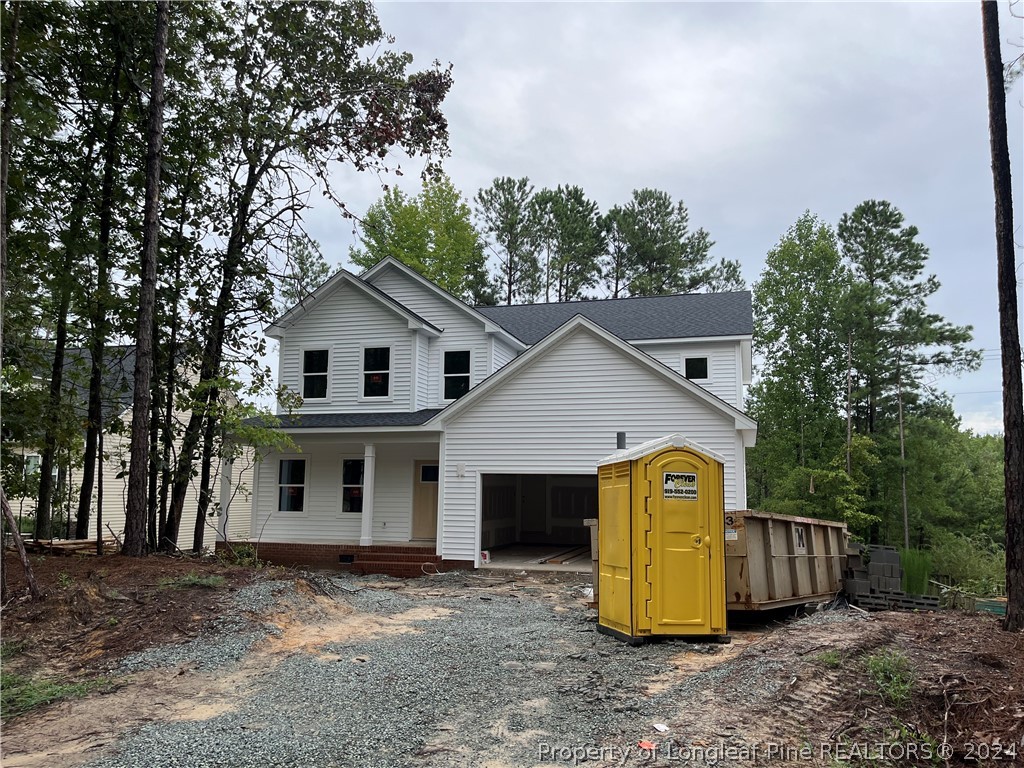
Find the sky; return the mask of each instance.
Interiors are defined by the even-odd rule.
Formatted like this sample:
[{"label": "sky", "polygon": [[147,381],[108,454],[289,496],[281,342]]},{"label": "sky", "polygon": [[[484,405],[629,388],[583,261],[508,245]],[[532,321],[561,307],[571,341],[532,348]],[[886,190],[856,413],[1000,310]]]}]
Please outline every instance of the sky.
[{"label": "sky", "polygon": [[[537,188],[576,183],[604,209],[627,201],[634,188],[657,187],[686,202],[692,226],[706,228],[715,242],[711,255],[739,260],[748,286],[758,279],[767,252],[806,209],[834,224],[864,199],[887,199],[899,208],[930,250],[928,270],[943,284],[929,306],[952,322],[971,326],[985,360],[979,371],[934,382],[951,395],[964,426],[983,433],[1002,431],[993,197],[979,3],[384,3],[377,6],[383,29],[396,38],[395,47],[414,54],[414,68],[427,68],[434,59],[453,65],[454,85],[443,107],[449,121],[451,154],[443,168],[468,199],[498,176],[528,177]],[[1024,95],[1019,81],[1008,94],[1007,107],[1014,190],[1018,291],[1022,294]],[[306,215],[307,229],[332,264],[346,266],[354,228],[326,199]],[[381,195],[381,178],[338,168],[330,180],[335,191],[358,216]],[[1004,61],[1021,55],[1024,26],[999,2]],[[414,194],[420,166],[405,164],[405,177],[383,179]]]}]

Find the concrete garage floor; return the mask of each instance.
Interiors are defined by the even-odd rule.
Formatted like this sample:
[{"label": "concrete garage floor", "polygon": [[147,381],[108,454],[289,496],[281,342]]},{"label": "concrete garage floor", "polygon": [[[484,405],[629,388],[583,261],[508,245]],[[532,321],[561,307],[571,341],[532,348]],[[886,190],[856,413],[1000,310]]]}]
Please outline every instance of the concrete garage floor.
[{"label": "concrete garage floor", "polygon": [[[481,567],[485,569],[591,574],[592,570],[592,561],[589,548],[566,546],[516,544],[509,546],[490,550],[491,562]],[[552,559],[564,561],[559,563],[547,562]]]}]

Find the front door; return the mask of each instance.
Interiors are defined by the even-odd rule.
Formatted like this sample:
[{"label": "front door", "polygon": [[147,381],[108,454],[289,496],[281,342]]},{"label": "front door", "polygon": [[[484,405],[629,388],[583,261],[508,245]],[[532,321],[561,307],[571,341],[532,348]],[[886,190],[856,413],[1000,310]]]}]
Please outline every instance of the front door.
[{"label": "front door", "polygon": [[412,539],[421,540],[436,540],[437,527],[439,474],[439,465],[437,461],[415,461],[414,472],[413,506],[412,523]]}]

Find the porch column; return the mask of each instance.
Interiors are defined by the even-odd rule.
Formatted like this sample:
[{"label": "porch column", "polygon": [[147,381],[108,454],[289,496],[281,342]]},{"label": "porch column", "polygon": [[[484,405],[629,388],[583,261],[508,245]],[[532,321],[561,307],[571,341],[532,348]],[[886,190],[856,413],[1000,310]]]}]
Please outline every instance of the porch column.
[{"label": "porch column", "polygon": [[372,544],[374,493],[375,461],[375,446],[371,444],[364,444],[364,451],[363,490],[360,546],[371,546]]},{"label": "porch column", "polygon": [[232,475],[233,465],[232,460],[224,457],[221,462],[221,471],[219,483],[219,513],[217,527],[217,541],[227,541],[228,509],[232,497],[233,487]]}]

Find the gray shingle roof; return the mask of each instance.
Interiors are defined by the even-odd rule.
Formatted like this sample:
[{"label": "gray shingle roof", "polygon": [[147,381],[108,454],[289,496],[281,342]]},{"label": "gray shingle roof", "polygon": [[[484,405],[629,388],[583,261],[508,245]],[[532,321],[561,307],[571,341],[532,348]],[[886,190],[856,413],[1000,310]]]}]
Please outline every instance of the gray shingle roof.
[{"label": "gray shingle roof", "polygon": [[751,296],[749,291],[721,293],[693,294],[540,304],[477,307],[478,311],[527,344],[537,343],[577,314],[581,314],[624,340],[753,335]]},{"label": "gray shingle roof", "polygon": [[[281,429],[316,428],[347,428],[397,427],[418,426],[423,424],[443,409],[423,409],[413,412],[341,413],[321,413],[286,416],[278,417]],[[263,423],[262,418],[247,419],[247,423],[259,425]]]}]

